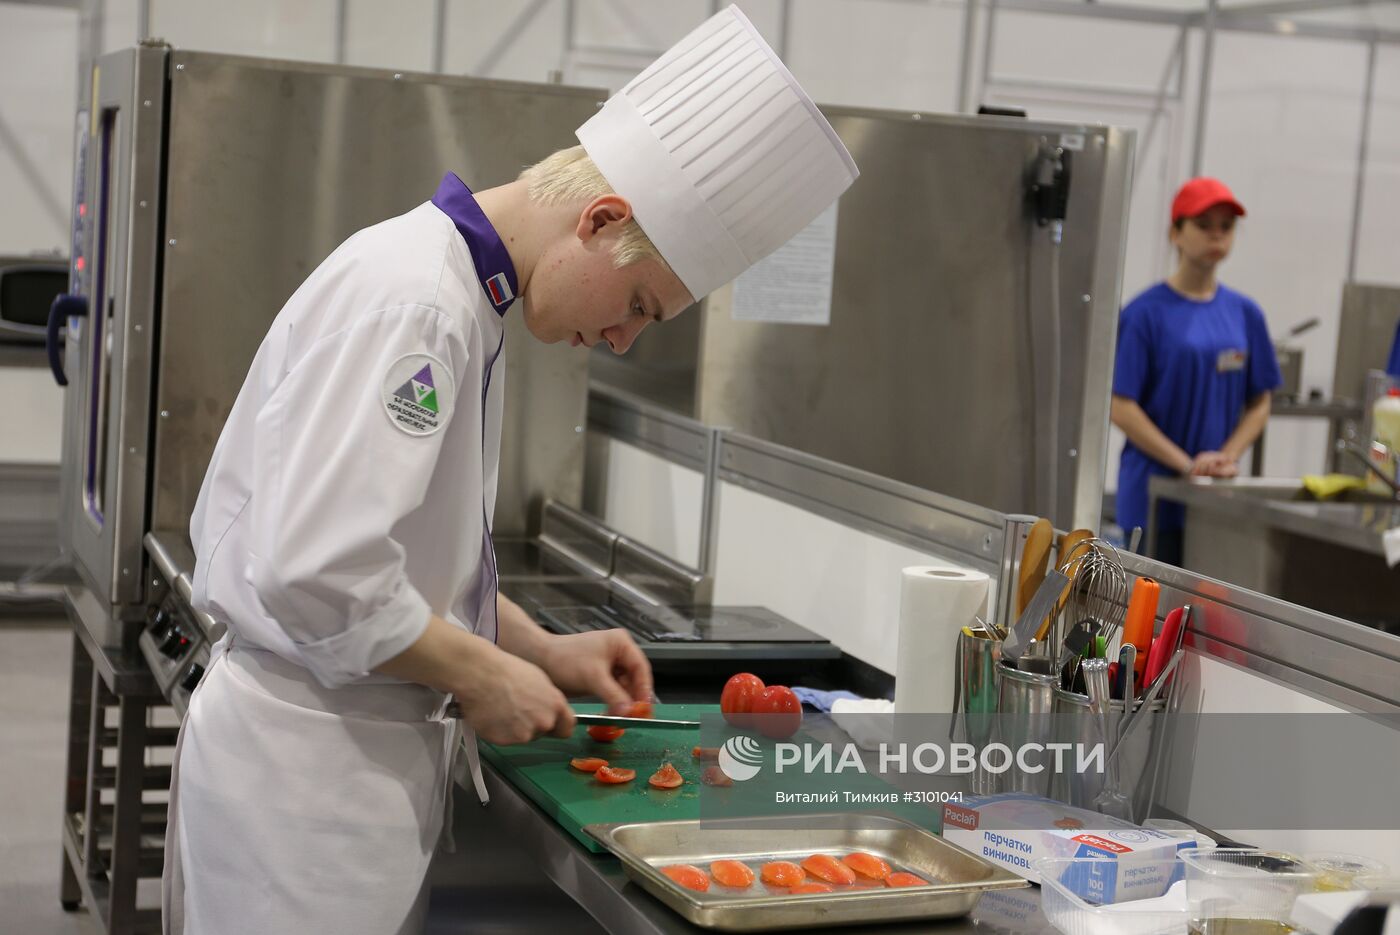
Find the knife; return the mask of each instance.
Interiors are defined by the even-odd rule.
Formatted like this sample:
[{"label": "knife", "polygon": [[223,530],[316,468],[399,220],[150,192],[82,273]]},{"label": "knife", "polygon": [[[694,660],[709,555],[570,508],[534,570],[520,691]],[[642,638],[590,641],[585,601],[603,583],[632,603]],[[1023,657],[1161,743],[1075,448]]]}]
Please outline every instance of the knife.
[{"label": "knife", "polygon": [[[642,718],[580,713],[575,715],[576,723],[582,726],[610,726],[633,729],[661,728],[670,729],[699,729],[700,721],[650,718]],[[460,706],[456,701],[447,706],[446,716],[450,718],[458,718],[462,717]]]},{"label": "knife", "polygon": [[700,721],[614,716],[599,714],[575,714],[576,722],[580,725],[590,726],[599,725],[641,729],[655,728],[699,729]]}]

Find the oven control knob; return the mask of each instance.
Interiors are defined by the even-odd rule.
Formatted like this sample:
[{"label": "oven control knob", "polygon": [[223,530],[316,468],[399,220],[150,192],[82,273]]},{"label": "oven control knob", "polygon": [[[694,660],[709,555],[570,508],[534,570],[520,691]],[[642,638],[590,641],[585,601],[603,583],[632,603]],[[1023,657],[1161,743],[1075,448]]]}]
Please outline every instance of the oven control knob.
[{"label": "oven control knob", "polygon": [[180,687],[186,691],[192,693],[195,689],[203,675],[205,670],[204,666],[198,663],[194,663],[180,682]]},{"label": "oven control knob", "polygon": [[169,658],[174,659],[182,655],[189,643],[189,639],[175,625],[168,629],[158,645],[158,649],[161,653]]},{"label": "oven control knob", "polygon": [[162,633],[170,624],[170,614],[164,607],[160,607],[155,612],[148,626],[148,631],[154,635]]}]

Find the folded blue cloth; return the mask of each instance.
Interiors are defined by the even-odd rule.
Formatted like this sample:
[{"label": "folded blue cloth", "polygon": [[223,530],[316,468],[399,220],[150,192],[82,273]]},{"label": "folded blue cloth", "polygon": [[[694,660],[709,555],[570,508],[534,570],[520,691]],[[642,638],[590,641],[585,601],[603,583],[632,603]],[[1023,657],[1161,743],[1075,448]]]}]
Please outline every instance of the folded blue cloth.
[{"label": "folded blue cloth", "polygon": [[823,712],[830,712],[835,701],[839,699],[858,699],[862,697],[852,692],[844,690],[824,691],[806,687],[795,686],[791,689],[801,702]]}]

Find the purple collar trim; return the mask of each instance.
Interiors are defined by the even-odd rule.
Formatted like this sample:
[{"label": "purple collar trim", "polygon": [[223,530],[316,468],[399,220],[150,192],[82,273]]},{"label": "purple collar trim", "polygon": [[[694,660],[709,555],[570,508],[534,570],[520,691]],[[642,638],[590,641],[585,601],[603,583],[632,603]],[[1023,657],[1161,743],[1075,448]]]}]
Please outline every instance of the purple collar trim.
[{"label": "purple collar trim", "polygon": [[455,173],[448,172],[430,201],[451,219],[468,246],[483,290],[496,312],[503,316],[518,294],[518,282],[515,268],[507,250],[499,235],[480,208],[471,191]]}]

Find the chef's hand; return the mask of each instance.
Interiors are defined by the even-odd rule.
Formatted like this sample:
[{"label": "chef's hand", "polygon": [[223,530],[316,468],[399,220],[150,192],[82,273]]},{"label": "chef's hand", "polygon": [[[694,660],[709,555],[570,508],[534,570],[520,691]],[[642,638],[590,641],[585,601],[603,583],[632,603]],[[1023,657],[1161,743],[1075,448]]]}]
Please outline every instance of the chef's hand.
[{"label": "chef's hand", "polygon": [[590,694],[598,696],[615,712],[634,701],[648,701],[652,699],[653,682],[650,664],[631,636],[620,628],[575,634],[554,636],[542,648],[539,659],[541,666],[559,689],[570,694]]},{"label": "chef's hand", "polygon": [[464,719],[481,738],[496,744],[523,743],[543,734],[569,738],[575,726],[574,714],[563,693],[539,666],[492,646],[492,658],[471,671],[471,685],[455,692]]}]

